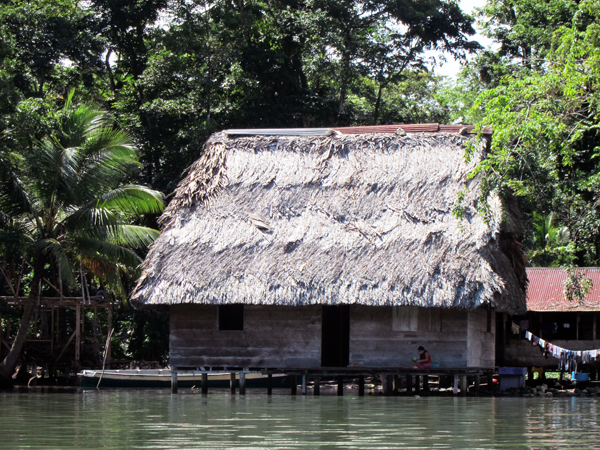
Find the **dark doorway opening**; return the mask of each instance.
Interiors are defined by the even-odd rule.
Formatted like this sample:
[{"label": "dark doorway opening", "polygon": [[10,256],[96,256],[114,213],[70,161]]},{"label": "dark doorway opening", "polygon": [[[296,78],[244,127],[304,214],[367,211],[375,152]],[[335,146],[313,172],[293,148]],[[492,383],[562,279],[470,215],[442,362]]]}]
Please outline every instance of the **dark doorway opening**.
[{"label": "dark doorway opening", "polygon": [[350,325],[350,309],[349,305],[342,305],[336,306],[322,305],[322,335],[321,358],[321,365],[324,367],[346,367],[349,363],[349,347]]}]

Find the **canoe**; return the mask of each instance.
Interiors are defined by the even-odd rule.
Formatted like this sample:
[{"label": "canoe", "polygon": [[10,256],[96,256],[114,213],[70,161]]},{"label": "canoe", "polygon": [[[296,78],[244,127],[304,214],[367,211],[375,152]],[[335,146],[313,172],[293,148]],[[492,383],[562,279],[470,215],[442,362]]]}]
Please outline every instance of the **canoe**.
[{"label": "canoe", "polygon": [[[171,371],[167,369],[129,369],[125,370],[105,370],[99,387],[145,387],[168,388],[171,384]],[[179,388],[190,388],[194,386],[200,390],[202,382],[202,373],[178,373],[177,380]],[[84,370],[78,374],[79,384],[85,388],[96,388],[102,372],[101,370]],[[208,388],[230,388],[230,373],[209,373],[208,378]],[[246,388],[262,387],[267,388],[267,376],[260,373],[246,373]],[[272,378],[272,388],[282,388],[291,386],[291,381],[285,374],[274,374]],[[236,387],[239,387],[239,373],[236,380]]]}]

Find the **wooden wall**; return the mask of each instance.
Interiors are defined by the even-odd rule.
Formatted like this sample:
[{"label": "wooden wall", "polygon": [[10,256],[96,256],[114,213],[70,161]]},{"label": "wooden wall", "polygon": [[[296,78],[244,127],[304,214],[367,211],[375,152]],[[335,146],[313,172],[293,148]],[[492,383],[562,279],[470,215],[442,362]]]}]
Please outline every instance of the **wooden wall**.
[{"label": "wooden wall", "polygon": [[445,367],[493,367],[495,358],[494,333],[487,333],[487,309],[481,308],[472,312],[461,310],[445,309],[441,310],[441,331],[394,331],[393,323],[394,307],[372,307],[353,305],[350,311],[350,364],[366,366],[395,366],[400,365],[408,367],[413,357],[418,355],[418,346],[422,345],[431,353],[433,362]]},{"label": "wooden wall", "polygon": [[320,366],[321,322],[321,306],[292,307],[280,305],[275,307],[247,305],[244,309],[244,331],[218,331],[218,307],[210,305],[187,305],[170,306],[170,365],[178,367],[215,366],[248,367],[284,367],[303,368]]},{"label": "wooden wall", "polygon": [[[496,323],[494,310],[490,311],[485,307],[481,307],[467,313],[469,317],[468,336],[468,356],[469,366],[474,367],[491,367],[495,366],[495,339]],[[489,325],[490,331],[487,330]]]},{"label": "wooden wall", "polygon": [[[175,367],[203,367],[215,366],[243,367],[316,368],[321,366],[321,306],[290,307],[286,306],[261,306],[249,305],[244,307],[244,329],[240,331],[219,331],[218,326],[218,307],[209,305],[171,305],[170,364]],[[431,354],[434,362],[444,367],[494,367],[494,333],[487,331],[487,310],[483,308],[470,312],[462,310],[443,309],[430,315],[427,321],[420,320],[416,331],[397,331],[398,323],[394,326],[394,312],[392,307],[376,307],[352,305],[350,309],[350,365],[389,367],[401,365],[408,367],[413,356],[418,356],[417,346],[423,345]],[[432,331],[420,331],[426,327]],[[492,320],[493,329],[496,323]]]}]

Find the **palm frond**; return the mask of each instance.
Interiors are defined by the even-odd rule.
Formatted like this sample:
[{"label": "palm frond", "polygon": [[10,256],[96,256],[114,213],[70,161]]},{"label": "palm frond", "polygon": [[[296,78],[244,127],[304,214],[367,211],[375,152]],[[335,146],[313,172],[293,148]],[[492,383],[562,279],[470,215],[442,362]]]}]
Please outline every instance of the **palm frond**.
[{"label": "palm frond", "polygon": [[20,178],[16,167],[7,158],[0,155],[0,209],[5,213],[14,216],[25,213],[32,213],[33,209],[30,197],[24,184]]},{"label": "palm frond", "polygon": [[156,214],[162,212],[164,205],[164,195],[160,192],[143,186],[135,185],[126,185],[113,190],[102,195],[98,200],[98,207],[104,208],[126,214],[138,216],[145,214]]},{"label": "palm frond", "polygon": [[134,268],[141,264],[142,260],[134,251],[120,245],[105,241],[84,237],[78,237],[73,240],[78,252],[83,259],[90,259],[105,258],[114,263],[120,263],[128,267]]},{"label": "palm frond", "polygon": [[54,260],[62,278],[63,282],[70,286],[76,285],[76,281],[72,271],[70,261],[65,249],[57,239],[40,239],[34,243],[33,247],[34,251],[51,256]]},{"label": "palm frond", "polygon": [[112,232],[109,236],[110,242],[132,248],[143,248],[152,244],[160,235],[160,231],[145,227],[133,225],[121,225],[116,228],[116,232]]}]

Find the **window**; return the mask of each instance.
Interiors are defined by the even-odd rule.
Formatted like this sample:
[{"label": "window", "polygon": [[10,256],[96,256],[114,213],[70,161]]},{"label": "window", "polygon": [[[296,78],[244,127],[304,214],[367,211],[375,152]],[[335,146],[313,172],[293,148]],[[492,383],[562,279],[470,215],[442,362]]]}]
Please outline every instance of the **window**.
[{"label": "window", "polygon": [[219,305],[218,314],[219,330],[243,330],[244,320],[244,304],[233,304],[231,305]]},{"label": "window", "polygon": [[413,306],[393,306],[393,331],[441,332],[441,308],[424,308]]}]

